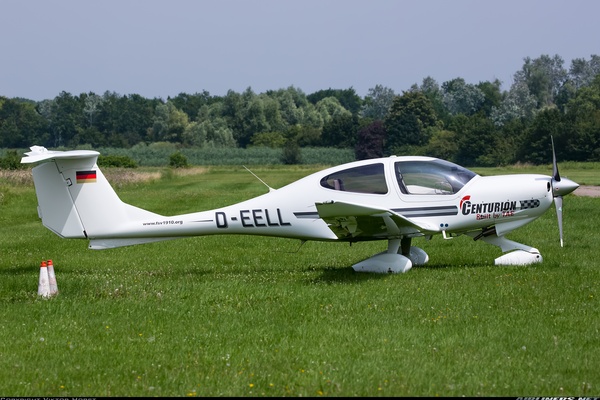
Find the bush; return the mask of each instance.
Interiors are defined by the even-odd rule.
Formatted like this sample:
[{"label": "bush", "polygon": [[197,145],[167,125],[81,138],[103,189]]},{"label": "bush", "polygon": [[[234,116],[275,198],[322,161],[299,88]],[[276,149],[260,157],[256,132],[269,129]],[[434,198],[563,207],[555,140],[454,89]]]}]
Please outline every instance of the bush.
[{"label": "bush", "polygon": [[281,133],[277,132],[265,132],[263,133],[259,133],[252,136],[251,141],[252,145],[257,146],[264,146],[272,148],[281,148],[285,143],[285,138]]},{"label": "bush", "polygon": [[171,154],[169,158],[169,165],[174,168],[185,168],[189,167],[189,165],[187,157],[180,152],[176,152],[176,153]]},{"label": "bush", "polygon": [[4,157],[0,158],[0,169],[13,170],[24,169],[26,166],[23,164],[21,164],[21,158],[16,150],[7,150]]},{"label": "bush", "polygon": [[300,148],[298,144],[295,140],[288,140],[285,145],[282,153],[281,160],[284,164],[288,165],[301,164],[301,155]]},{"label": "bush", "polygon": [[127,156],[111,155],[100,155],[98,158],[98,165],[102,167],[114,167],[133,168],[137,168],[137,164],[134,160]]}]

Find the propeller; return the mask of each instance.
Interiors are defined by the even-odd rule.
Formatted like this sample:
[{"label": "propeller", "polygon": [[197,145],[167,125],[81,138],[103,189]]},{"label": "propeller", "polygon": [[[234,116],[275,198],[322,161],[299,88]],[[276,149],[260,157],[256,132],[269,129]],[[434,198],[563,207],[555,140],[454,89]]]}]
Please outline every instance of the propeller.
[{"label": "propeller", "polygon": [[560,241],[561,247],[563,247],[563,196],[572,192],[578,188],[580,185],[566,178],[561,179],[558,168],[558,164],[557,164],[553,137],[551,136],[553,160],[553,170],[551,182],[553,193],[554,201],[556,209],[558,222]]}]

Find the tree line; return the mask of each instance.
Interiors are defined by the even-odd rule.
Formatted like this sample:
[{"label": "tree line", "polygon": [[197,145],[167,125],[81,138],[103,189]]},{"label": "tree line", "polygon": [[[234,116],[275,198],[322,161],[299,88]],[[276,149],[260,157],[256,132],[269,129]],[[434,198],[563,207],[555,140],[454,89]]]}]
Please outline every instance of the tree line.
[{"label": "tree line", "polygon": [[54,98],[37,102],[29,99],[0,97],[0,149],[23,149],[35,144],[53,148],[100,147],[128,148],[143,143],[168,142],[184,148],[252,147],[263,146],[282,149],[289,163],[295,162],[294,154],[304,147],[353,148],[357,160],[394,154],[429,155],[453,161],[466,166],[493,166],[524,162],[539,164],[551,162],[550,135],[564,160],[581,161],[600,161],[600,56],[593,55],[588,59],[574,59],[567,70],[560,56],[542,55],[536,59],[525,58],[522,68],[515,73],[509,89],[503,91],[499,80],[471,84],[459,77],[440,84],[430,76],[401,93],[377,84],[363,99],[352,89],[325,89],[308,95],[295,86],[256,94],[250,87],[240,94],[231,90],[224,96],[212,96],[206,91],[193,94],[181,93],[175,97],[148,99],[136,94],[122,95],[108,91],[101,95],[92,92],[73,95],[64,91]]}]

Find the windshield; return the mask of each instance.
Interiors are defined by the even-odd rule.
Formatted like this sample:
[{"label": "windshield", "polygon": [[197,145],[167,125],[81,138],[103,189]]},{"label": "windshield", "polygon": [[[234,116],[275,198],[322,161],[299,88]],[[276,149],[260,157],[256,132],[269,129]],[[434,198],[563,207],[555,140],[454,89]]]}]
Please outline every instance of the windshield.
[{"label": "windshield", "polygon": [[429,195],[434,194],[438,195],[455,194],[469,181],[478,174],[469,170],[447,161],[437,159],[428,161],[399,161],[395,163],[395,171],[397,180],[402,193],[406,194],[423,195]]}]

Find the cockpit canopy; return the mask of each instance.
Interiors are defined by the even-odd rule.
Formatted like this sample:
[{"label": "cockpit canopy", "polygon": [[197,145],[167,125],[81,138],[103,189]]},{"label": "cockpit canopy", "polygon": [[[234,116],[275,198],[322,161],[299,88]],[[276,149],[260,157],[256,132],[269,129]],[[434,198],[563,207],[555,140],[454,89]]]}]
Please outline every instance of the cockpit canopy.
[{"label": "cockpit canopy", "polygon": [[395,168],[396,177],[402,193],[407,194],[455,194],[468,182],[476,175],[474,172],[447,161],[438,159],[427,161],[400,161],[395,163]]},{"label": "cockpit canopy", "polygon": [[402,194],[413,195],[442,195],[455,194],[469,181],[477,175],[473,172],[448,161],[436,159],[397,161],[393,163],[395,182],[386,183],[384,163],[380,162],[349,168],[329,174],[321,179],[320,183],[322,187],[330,189],[357,193],[374,194],[387,194],[389,185],[397,185]]}]

